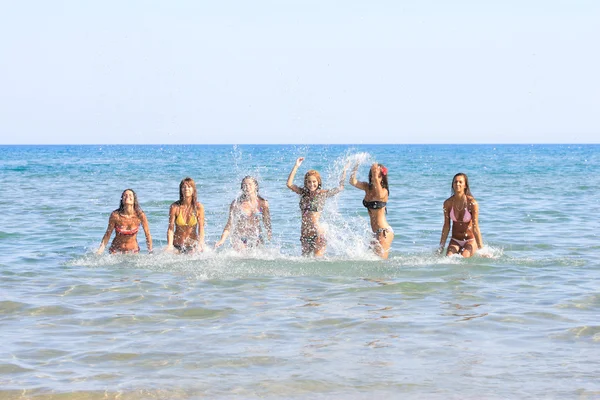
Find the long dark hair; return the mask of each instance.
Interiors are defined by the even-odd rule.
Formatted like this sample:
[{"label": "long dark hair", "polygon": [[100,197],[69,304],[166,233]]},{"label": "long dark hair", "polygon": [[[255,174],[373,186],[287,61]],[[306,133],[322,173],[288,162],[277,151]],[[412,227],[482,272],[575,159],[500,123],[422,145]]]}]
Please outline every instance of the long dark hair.
[{"label": "long dark hair", "polygon": [[249,194],[248,194],[246,186],[244,182],[247,180],[251,180],[254,184],[256,188],[256,192],[257,198],[264,201],[265,200],[259,193],[259,186],[258,182],[256,178],[252,176],[246,176],[242,179],[241,183],[240,188],[242,192],[238,198],[238,202],[244,201],[248,200]]},{"label": "long dark hair", "polygon": [[120,200],[119,208],[116,211],[121,214],[124,213],[125,209],[125,205],[123,201],[124,196],[127,191],[131,191],[133,194],[134,199],[134,203],[133,207],[135,212],[139,219],[143,213],[143,211],[140,206],[138,200],[137,195],[133,189],[128,188],[123,191]]},{"label": "long dark hair", "polygon": [[[389,190],[388,179],[387,175],[387,168],[382,164],[378,164],[378,165],[382,170],[382,180],[381,184],[383,188],[387,189],[389,196]],[[373,179],[371,170],[369,170],[369,176],[368,174],[369,182],[369,188],[372,188],[372,179]],[[385,174],[383,174],[383,170],[385,170],[386,172]]]},{"label": "long dark hair", "polygon": [[451,186],[451,191],[452,197],[455,193],[453,186],[455,179],[460,176],[463,176],[465,180],[465,191],[464,189],[465,195],[472,197],[473,197],[469,187],[469,184],[467,175],[461,172],[457,173],[457,175],[456,173],[452,179]]},{"label": "long dark hair", "polygon": [[183,187],[186,184],[193,188],[193,192],[191,202],[192,200],[192,205],[193,215],[196,215],[197,211],[197,189],[194,181],[191,177],[186,177],[180,182],[179,189],[179,199],[176,203],[181,206],[184,202]]}]

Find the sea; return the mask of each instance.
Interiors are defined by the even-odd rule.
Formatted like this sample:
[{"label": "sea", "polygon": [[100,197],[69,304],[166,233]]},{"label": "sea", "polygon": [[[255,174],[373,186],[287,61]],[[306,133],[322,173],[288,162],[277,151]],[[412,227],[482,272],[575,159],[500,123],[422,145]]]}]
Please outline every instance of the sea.
[{"label": "sea", "polygon": [[[0,146],[0,399],[374,399],[600,399],[600,145],[347,145],[98,145]],[[387,219],[396,233],[388,261],[376,258],[369,248],[371,233],[361,191],[347,184],[341,193],[328,201],[321,217],[329,240],[325,258],[301,257],[299,197],[285,186],[287,177],[297,157],[306,157],[294,182],[300,186],[308,168],[321,172],[324,189],[336,187],[345,165],[359,163],[358,179],[366,182],[369,165],[375,161],[388,167],[390,190]],[[229,203],[239,194],[241,179],[248,175],[256,177],[272,212],[273,238],[264,247],[244,253],[235,252],[229,244],[213,250],[226,222]],[[437,255],[443,222],[442,202],[451,195],[451,180],[458,171],[467,174],[472,193],[480,205],[479,223],[485,247],[470,259]],[[165,254],[169,205],[178,199],[179,182],[186,177],[194,178],[206,215],[206,252],[192,255]],[[147,254],[143,232],[137,234],[142,253],[125,255],[96,254],[111,212],[118,207],[122,191],[133,188],[149,221],[155,252]]]}]

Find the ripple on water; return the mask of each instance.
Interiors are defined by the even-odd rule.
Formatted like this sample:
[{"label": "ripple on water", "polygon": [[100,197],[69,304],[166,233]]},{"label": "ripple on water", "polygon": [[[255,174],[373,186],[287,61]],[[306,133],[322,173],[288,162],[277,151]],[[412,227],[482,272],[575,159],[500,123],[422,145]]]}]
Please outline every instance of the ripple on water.
[{"label": "ripple on water", "polygon": [[43,306],[35,307],[29,309],[27,314],[31,316],[58,316],[69,315],[77,313],[77,311],[69,307],[57,305],[51,305],[47,306]]},{"label": "ripple on water", "polygon": [[234,308],[216,309],[210,309],[199,307],[190,307],[188,308],[181,308],[164,310],[162,311],[166,313],[175,317],[189,319],[216,319],[230,315],[234,312]]},{"label": "ripple on water", "polygon": [[30,307],[30,305],[26,303],[15,301],[5,300],[0,302],[0,315],[10,316],[11,315],[18,315]]},{"label": "ripple on water", "polygon": [[569,299],[556,305],[557,308],[567,309],[590,310],[597,310],[600,306],[600,294],[588,294],[581,297],[577,299]]}]

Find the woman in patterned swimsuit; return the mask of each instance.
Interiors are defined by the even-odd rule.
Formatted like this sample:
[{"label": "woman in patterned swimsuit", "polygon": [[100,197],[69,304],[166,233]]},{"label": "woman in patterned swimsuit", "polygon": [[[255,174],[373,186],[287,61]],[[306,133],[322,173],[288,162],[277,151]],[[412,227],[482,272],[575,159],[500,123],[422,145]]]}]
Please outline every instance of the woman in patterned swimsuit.
[{"label": "woman in patterned swimsuit", "polygon": [[305,256],[312,255],[319,257],[324,255],[326,248],[326,240],[324,232],[319,223],[321,213],[323,210],[326,199],[337,194],[343,190],[347,167],[344,168],[338,187],[330,190],[323,190],[321,177],[317,170],[310,170],[305,174],[303,187],[299,187],[293,183],[297,170],[305,159],[301,157],[296,160],[295,164],[289,175],[287,182],[287,187],[294,192],[300,195],[300,209],[302,213],[301,234],[300,240],[302,247],[302,254]]}]

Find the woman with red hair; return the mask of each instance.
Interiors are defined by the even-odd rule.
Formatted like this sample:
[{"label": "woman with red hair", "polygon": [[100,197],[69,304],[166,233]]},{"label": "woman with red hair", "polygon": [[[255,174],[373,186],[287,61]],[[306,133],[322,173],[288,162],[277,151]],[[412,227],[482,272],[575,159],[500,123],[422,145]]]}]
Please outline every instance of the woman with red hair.
[{"label": "woman with red hair", "polygon": [[312,255],[319,257],[324,255],[326,248],[326,240],[324,232],[319,223],[321,212],[323,211],[325,200],[330,197],[336,195],[343,190],[347,167],[344,168],[338,187],[330,190],[326,190],[322,189],[322,181],[319,172],[315,170],[310,170],[305,174],[303,187],[296,186],[293,182],[298,169],[305,159],[301,157],[296,160],[295,164],[289,175],[287,182],[287,187],[294,192],[300,195],[300,209],[302,213],[301,234],[300,240],[302,247],[302,254],[305,256]]}]

